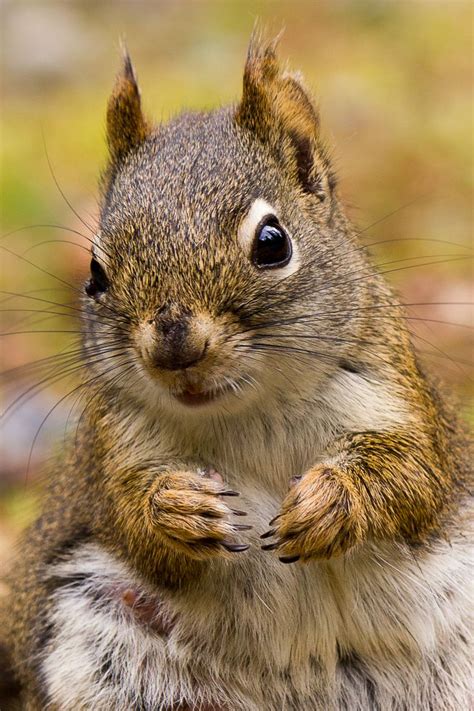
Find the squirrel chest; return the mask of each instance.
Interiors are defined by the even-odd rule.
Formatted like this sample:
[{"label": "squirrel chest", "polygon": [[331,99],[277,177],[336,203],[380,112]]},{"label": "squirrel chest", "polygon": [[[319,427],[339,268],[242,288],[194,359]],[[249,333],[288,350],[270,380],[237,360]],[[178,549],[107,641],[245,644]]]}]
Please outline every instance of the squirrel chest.
[{"label": "squirrel chest", "polygon": [[[239,431],[209,450],[187,451],[184,457],[205,460],[210,455],[230,486],[240,486],[238,505],[248,512],[244,522],[254,527],[247,535],[253,546],[241,559],[212,561],[195,581],[180,590],[146,580],[133,567],[96,543],[84,542],[65,561],[55,564],[49,574],[59,581],[52,610],[54,632],[41,668],[51,695],[62,709],[90,708],[101,709],[187,709],[261,711],[283,709],[339,709],[347,702],[350,709],[365,711],[374,704],[406,699],[420,693],[420,704],[429,703],[428,690],[419,691],[417,679],[423,673],[436,638],[445,633],[442,602],[450,591],[461,590],[469,555],[461,544],[454,558],[447,543],[438,544],[434,552],[408,555],[404,546],[390,543],[376,547],[369,544],[349,558],[288,567],[259,549],[259,538],[278,509],[279,487],[267,483],[280,481],[282,490],[295,472],[324,456],[324,442],[317,442],[312,424],[306,434],[302,422],[298,437],[304,443],[311,431],[314,448],[297,457],[293,443],[286,440],[285,455],[259,436],[253,441],[249,432]],[[160,447],[176,455],[179,439],[163,439],[157,448],[148,429],[128,423],[124,431],[145,458],[160,459]],[[396,669],[409,658],[411,668],[400,684]],[[462,616],[462,607],[453,599],[450,615]],[[238,477],[228,468],[240,464]],[[425,575],[430,577],[430,587],[423,582]],[[196,441],[205,441],[201,431]],[[248,456],[240,453],[247,446]]]}]

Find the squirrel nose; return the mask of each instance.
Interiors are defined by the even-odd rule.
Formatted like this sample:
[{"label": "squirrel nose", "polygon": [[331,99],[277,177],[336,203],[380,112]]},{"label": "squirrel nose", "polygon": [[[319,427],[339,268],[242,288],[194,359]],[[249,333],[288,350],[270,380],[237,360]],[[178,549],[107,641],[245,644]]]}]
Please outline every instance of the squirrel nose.
[{"label": "squirrel nose", "polygon": [[198,329],[193,328],[192,317],[187,313],[173,313],[168,309],[158,314],[155,319],[155,324],[157,340],[155,353],[153,359],[156,366],[169,370],[179,370],[188,368],[200,362],[207,351],[208,343],[204,335]]}]

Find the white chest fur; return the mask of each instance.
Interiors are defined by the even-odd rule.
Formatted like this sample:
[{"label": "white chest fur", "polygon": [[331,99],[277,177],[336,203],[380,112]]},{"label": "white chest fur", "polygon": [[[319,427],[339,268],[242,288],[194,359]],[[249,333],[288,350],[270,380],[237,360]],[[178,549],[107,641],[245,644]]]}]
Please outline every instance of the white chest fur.
[{"label": "white chest fur", "polygon": [[[65,582],[55,593],[53,637],[44,657],[43,670],[52,701],[65,710],[82,708],[98,710],[173,709],[180,701],[189,705],[182,708],[258,711],[350,709],[356,711],[372,709],[468,709],[470,664],[465,641],[469,634],[468,552],[459,540],[414,558],[407,550],[392,545],[361,551],[352,557],[332,563],[286,566],[259,551],[233,562],[215,563],[190,593],[148,590],[136,574],[95,544],[86,544],[53,571]],[[165,632],[159,631],[123,603],[123,591],[131,588],[140,591],[171,623]]]}]

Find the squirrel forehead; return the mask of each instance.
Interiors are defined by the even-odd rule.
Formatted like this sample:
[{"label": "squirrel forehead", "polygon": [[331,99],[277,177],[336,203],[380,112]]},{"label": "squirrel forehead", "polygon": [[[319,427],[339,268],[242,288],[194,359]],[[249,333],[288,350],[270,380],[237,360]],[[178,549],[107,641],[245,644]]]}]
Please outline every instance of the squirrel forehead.
[{"label": "squirrel forehead", "polygon": [[186,226],[200,228],[217,224],[225,224],[239,219],[257,197],[264,197],[270,202],[275,202],[283,186],[284,179],[277,165],[259,143],[233,123],[230,111],[223,110],[207,114],[186,114],[159,128],[138,148],[129,154],[117,171],[105,195],[102,217],[104,224],[138,222],[142,225],[150,219],[172,229]]}]

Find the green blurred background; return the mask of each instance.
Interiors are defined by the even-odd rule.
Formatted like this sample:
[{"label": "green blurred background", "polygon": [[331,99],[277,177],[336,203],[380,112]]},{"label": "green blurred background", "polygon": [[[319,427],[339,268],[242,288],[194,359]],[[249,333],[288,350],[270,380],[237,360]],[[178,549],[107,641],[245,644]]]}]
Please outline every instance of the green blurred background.
[{"label": "green blurred background", "polygon": [[[75,285],[86,277],[88,260],[86,237],[32,225],[57,224],[90,234],[68,207],[51,173],[82,219],[93,227],[97,213],[97,178],[105,162],[104,107],[118,66],[120,38],[125,38],[137,69],[146,110],[159,121],[184,108],[205,109],[237,99],[240,93],[242,69],[248,38],[257,17],[272,35],[285,27],[279,53],[293,68],[300,69],[319,99],[326,134],[340,177],[342,194],[366,244],[393,240],[370,248],[377,263],[397,262],[384,267],[406,303],[433,302],[439,305],[409,307],[416,342],[427,364],[445,380],[466,412],[472,375],[470,334],[472,291],[471,231],[472,227],[472,34],[473,6],[469,1],[425,2],[282,0],[265,1],[229,0],[164,0],[153,2],[1,2],[2,24],[1,234],[3,247],[23,255],[23,260],[2,250],[2,292],[23,293],[61,303],[74,303],[74,293],[61,282],[27,263],[25,259]],[[34,512],[33,483],[52,441],[60,444],[74,399],[60,400],[74,385],[74,378],[44,384],[45,372],[11,370],[73,344],[76,334],[42,333],[46,330],[75,330],[77,323],[64,317],[16,310],[49,308],[46,303],[2,293],[2,333],[29,332],[2,337],[2,364],[5,406],[36,383],[39,389],[26,392],[24,405],[11,411],[0,433],[0,566],[10,551],[12,539]],[[58,403],[38,435],[34,438],[46,413]],[[65,313],[69,310],[52,306],[48,309]],[[52,240],[72,240],[74,245]]]}]

